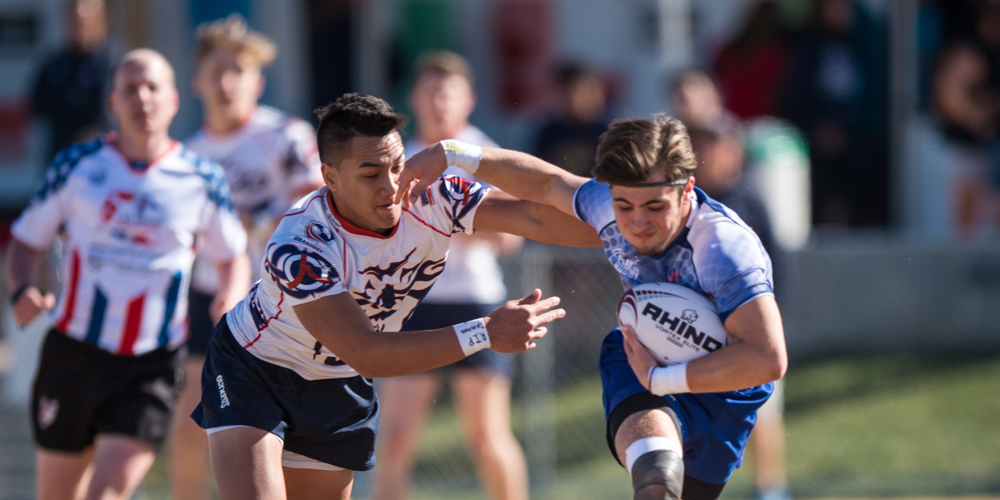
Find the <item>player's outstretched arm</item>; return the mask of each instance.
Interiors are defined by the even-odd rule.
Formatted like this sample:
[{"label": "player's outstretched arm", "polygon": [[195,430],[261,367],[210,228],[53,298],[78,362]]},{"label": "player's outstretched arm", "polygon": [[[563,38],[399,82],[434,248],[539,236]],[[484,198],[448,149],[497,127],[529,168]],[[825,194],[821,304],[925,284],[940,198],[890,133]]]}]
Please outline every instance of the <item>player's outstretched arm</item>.
[{"label": "player's outstretched arm", "polygon": [[51,293],[42,293],[36,286],[37,272],[40,264],[44,258],[45,251],[34,248],[22,242],[15,237],[11,240],[5,261],[5,275],[7,288],[10,292],[13,303],[13,311],[15,322],[21,327],[33,322],[41,312],[55,307],[55,296]]},{"label": "player's outstretched arm", "polygon": [[[450,163],[467,170],[486,182],[518,198],[553,206],[570,215],[574,215],[573,198],[577,188],[589,179],[570,173],[529,154],[497,148],[475,148],[473,153],[463,155],[452,151],[450,158],[441,142],[419,152],[406,161],[399,182],[401,189],[397,191],[395,202],[411,203],[433,182],[440,177]],[[467,146],[455,141],[445,141],[452,145]]]},{"label": "player's outstretched arm", "polygon": [[491,190],[476,211],[474,226],[477,231],[484,231],[514,234],[539,242],[574,247],[600,247],[603,243],[594,228],[573,216],[566,214],[552,206],[518,199],[499,191]]},{"label": "player's outstretched arm", "polygon": [[478,331],[478,325],[465,324],[468,331],[459,333],[455,327],[413,332],[379,332],[374,330],[369,319],[347,292],[325,297],[292,307],[301,323],[316,339],[365,378],[378,378],[410,374],[450,364],[461,359],[478,348],[487,347],[499,352],[520,352],[535,347],[535,340],[542,338],[547,332],[546,324],[565,316],[564,309],[552,309],[560,303],[559,297],[541,298],[541,290],[536,290],[530,295],[522,299],[505,303],[482,320],[485,332]]},{"label": "player's outstretched arm", "polygon": [[[787,368],[787,359],[782,322],[778,308],[773,296],[765,294],[737,308],[726,320],[724,326],[735,341],[703,357],[691,361],[686,364],[686,384],[689,390],[680,392],[702,393],[741,390],[779,379],[783,376]],[[625,336],[625,349],[631,366],[640,382],[649,390],[649,369],[655,366],[655,358],[639,341],[634,333],[623,328]]]}]

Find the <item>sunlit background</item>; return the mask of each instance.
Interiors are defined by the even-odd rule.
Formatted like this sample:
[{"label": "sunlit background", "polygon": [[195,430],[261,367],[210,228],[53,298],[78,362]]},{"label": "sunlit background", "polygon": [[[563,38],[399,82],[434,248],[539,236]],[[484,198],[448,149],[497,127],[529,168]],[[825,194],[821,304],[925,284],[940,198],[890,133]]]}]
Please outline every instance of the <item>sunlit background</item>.
[{"label": "sunlit background", "polygon": [[[674,90],[678,74],[696,68],[712,76],[732,117],[740,122],[746,158],[742,185],[761,196],[773,228],[777,286],[790,354],[785,400],[788,483],[796,498],[1000,496],[1000,211],[1000,0],[983,0],[155,0],[108,0],[109,26],[106,42],[92,44],[110,62],[131,48],[151,46],[175,65],[182,102],[171,135],[182,140],[198,130],[202,115],[191,91],[195,26],[239,12],[280,47],[278,58],[268,70],[263,102],[314,122],[311,110],[351,91],[378,95],[405,111],[416,59],[425,51],[450,48],[472,61],[478,102],[470,121],[504,147],[540,153],[542,124],[574,116],[559,76],[576,67],[597,84],[579,97],[585,118],[602,126],[616,117],[678,113]],[[630,480],[606,450],[597,362],[599,341],[614,324],[613,307],[622,287],[600,251],[574,251],[532,244],[503,262],[512,297],[538,286],[562,296],[569,314],[540,349],[521,355],[514,390],[514,429],[527,457],[534,499],[630,498]],[[113,127],[100,108],[86,112],[85,96],[60,96],[70,105],[54,106],[38,70],[51,56],[87,34],[69,25],[64,0],[0,0],[0,238],[3,242],[55,149]],[[0,346],[0,499],[34,498],[34,469],[28,410],[30,385],[45,324],[19,330],[5,317]],[[442,392],[415,461],[416,496],[422,499],[482,499],[446,390]],[[170,498],[165,460],[158,460],[136,498]],[[728,486],[723,498],[751,498],[754,462],[750,456]],[[565,148],[549,160],[586,172],[594,150]],[[94,67],[92,88],[106,94],[108,65]],[[354,498],[367,498],[370,475],[359,474]]]}]

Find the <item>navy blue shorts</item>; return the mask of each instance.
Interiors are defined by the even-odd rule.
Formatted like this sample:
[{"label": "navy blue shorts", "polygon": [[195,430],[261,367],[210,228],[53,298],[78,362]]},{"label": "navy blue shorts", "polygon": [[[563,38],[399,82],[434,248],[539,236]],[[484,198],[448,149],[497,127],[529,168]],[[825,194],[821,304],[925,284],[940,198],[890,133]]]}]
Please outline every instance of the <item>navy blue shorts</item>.
[{"label": "navy blue shorts", "polygon": [[[402,331],[412,331],[438,329],[484,317],[494,310],[497,306],[486,304],[449,304],[421,303],[415,310],[413,315],[403,326]],[[509,380],[513,374],[515,355],[508,353],[501,353],[488,349],[484,349],[456,362],[450,366],[459,369],[468,369],[489,372],[502,376]]]},{"label": "navy blue shorts", "polygon": [[[720,393],[682,394],[663,396],[647,408],[634,408],[633,412],[661,407],[665,404],[674,412],[682,433],[685,469],[685,474],[710,484],[724,484],[742,463],[743,452],[752,429],[756,421],[756,411],[768,398],[773,390],[773,383],[767,383],[750,389]],[[605,417],[610,422],[612,413],[619,404],[634,395],[648,392],[636,378],[627,360],[623,345],[623,338],[619,329],[615,329],[606,336],[602,344],[599,363],[602,380]],[[613,436],[609,426],[609,445],[615,455]]]},{"label": "navy blue shorts", "polygon": [[191,289],[188,296],[189,335],[186,344],[189,355],[205,356],[209,343],[216,325],[212,320],[210,312],[210,306],[215,297],[213,294],[208,294]]},{"label": "navy blue shorts", "polygon": [[328,464],[356,471],[369,470],[375,466],[374,447],[378,414],[378,402],[371,380],[359,376],[311,381],[303,378],[293,371],[258,359],[244,349],[233,336],[224,317],[216,329],[210,342],[202,376],[202,400],[191,416],[204,429],[236,425],[255,427],[272,433],[283,439],[285,449]]}]

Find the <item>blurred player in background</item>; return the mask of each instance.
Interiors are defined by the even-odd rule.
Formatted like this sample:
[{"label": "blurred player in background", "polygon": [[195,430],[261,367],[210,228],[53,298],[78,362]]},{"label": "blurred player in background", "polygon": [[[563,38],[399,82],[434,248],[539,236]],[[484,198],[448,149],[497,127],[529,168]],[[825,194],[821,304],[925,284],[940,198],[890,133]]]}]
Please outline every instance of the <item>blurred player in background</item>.
[{"label": "blurred player in background", "polygon": [[756,411],[772,392],[772,382],[784,374],[787,364],[780,313],[774,300],[769,257],[753,232],[731,211],[694,186],[695,159],[685,127],[678,120],[660,115],[652,119],[615,120],[601,139],[593,179],[576,176],[529,155],[507,150],[474,148],[456,141],[445,141],[413,157],[407,164],[399,183],[410,188],[397,196],[411,202],[449,164],[459,165],[513,195],[552,206],[589,224],[601,236],[607,256],[618,272],[626,289],[644,283],[670,281],[712,297],[732,343],[691,361],[661,368],[629,328],[613,330],[604,340],[600,358],[609,448],[631,475],[635,500],[668,499],[702,500],[718,498],[732,473],[741,464],[742,452],[754,424]]},{"label": "blurred player in background", "polygon": [[111,62],[107,50],[108,13],[104,0],[68,0],[65,5],[65,19],[68,35],[65,46],[45,60],[35,76],[32,91],[32,107],[35,114],[46,119],[51,134],[47,159],[51,159],[57,152],[73,143],[91,139],[108,129],[105,117],[106,103],[105,99]]},{"label": "blurred player in background", "polygon": [[[485,349],[455,363],[451,382],[456,405],[471,455],[477,465],[481,481],[491,498],[506,500],[526,499],[528,495],[527,468],[522,449],[511,432],[509,420],[511,379],[514,360],[512,356]],[[508,296],[496,256],[517,251],[523,241],[519,237],[502,233],[477,233],[473,235],[456,234],[452,238],[447,265],[433,288],[405,325],[403,330],[422,330],[440,328],[485,316]],[[495,143],[481,131],[467,122],[475,104],[472,69],[465,59],[453,52],[436,52],[425,56],[418,62],[415,85],[409,101],[416,119],[417,137],[405,145],[407,156],[441,140],[454,139],[480,146],[496,147]],[[381,380],[379,390],[382,405],[378,458],[380,462],[371,496],[377,500],[408,498],[411,466],[421,431],[431,404],[440,389],[441,370]],[[453,167],[445,173],[481,182],[463,170]]]},{"label": "blurred player in background", "polygon": [[262,277],[243,300],[221,320],[211,339],[202,378],[202,401],[191,416],[209,433],[210,459],[221,499],[350,498],[355,471],[368,470],[375,466],[374,447],[379,407],[371,379],[409,374],[451,364],[485,348],[509,353],[529,349],[547,332],[543,325],[563,316],[556,297],[542,300],[539,289],[520,301],[508,301],[487,316],[450,327],[396,334],[442,272],[452,234],[480,231],[510,232],[542,241],[595,247],[599,242],[588,228],[547,206],[514,199],[459,177],[442,177],[407,210],[393,201],[405,155],[399,130],[405,119],[382,99],[348,93],[317,112],[320,122],[317,134],[325,185],[297,202],[280,221],[267,246]]},{"label": "blurred player in background", "polygon": [[[735,212],[755,233],[769,254],[777,262],[778,251],[766,207],[749,189],[743,182],[744,151],[740,129],[734,128],[726,129],[692,128],[689,132],[694,153],[698,163],[695,173],[696,183],[706,194]],[[788,491],[784,457],[785,437],[783,418],[783,380],[777,380],[771,398],[757,411],[757,420],[748,445],[753,461],[753,470],[759,500],[787,500],[790,496]]]},{"label": "blurred player in background", "polygon": [[606,130],[607,96],[605,85],[600,76],[590,69],[578,63],[567,62],[560,65],[553,73],[557,99],[556,114],[538,130],[533,152],[535,156],[565,169],[574,174],[587,177],[594,163],[593,153],[599,143],[601,134]]},{"label": "blurred player in background", "polygon": [[[109,107],[118,124],[118,132],[65,149],[56,156],[30,204],[11,229],[14,237],[8,252],[6,273],[17,323],[23,326],[53,306],[55,325],[45,338],[34,386],[32,412],[37,452],[37,493],[39,499],[128,499],[145,475],[167,434],[181,380],[182,348],[187,332],[187,293],[196,239],[203,239],[219,276],[219,289],[210,309],[217,315],[233,306],[247,287],[246,237],[231,204],[222,169],[170,139],[167,131],[179,105],[172,67],[160,54],[145,48],[127,53],[115,69]],[[40,259],[62,227],[65,235],[64,286],[58,302],[34,286]]]},{"label": "blurred player in background", "polygon": [[[276,56],[276,46],[263,35],[248,29],[244,19],[235,13],[228,18],[198,27],[195,58],[197,71],[193,81],[194,90],[202,105],[204,120],[203,128],[186,142],[187,147],[221,165],[231,188],[233,202],[249,236],[248,253],[251,264],[251,281],[259,280],[260,264],[266,242],[277,222],[294,201],[323,184],[314,131],[308,123],[258,103],[266,85],[262,71]],[[174,498],[205,500],[210,498],[207,439],[204,432],[188,417],[201,398],[200,376],[210,336],[220,316],[208,310],[218,290],[218,276],[207,257],[196,259],[189,298],[190,336],[188,340],[189,357],[185,367],[187,383],[182,391],[172,430],[171,455]],[[201,244],[199,254],[207,250]]]}]

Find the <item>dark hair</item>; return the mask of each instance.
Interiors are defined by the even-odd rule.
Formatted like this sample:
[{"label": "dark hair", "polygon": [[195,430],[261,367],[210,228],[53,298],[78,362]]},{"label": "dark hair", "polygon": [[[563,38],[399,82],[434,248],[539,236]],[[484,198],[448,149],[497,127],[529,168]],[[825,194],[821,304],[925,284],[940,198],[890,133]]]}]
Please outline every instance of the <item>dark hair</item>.
[{"label": "dark hair", "polygon": [[658,113],[652,120],[643,118],[631,118],[614,120],[602,137],[596,153],[596,163],[591,174],[600,182],[621,185],[639,184],[649,179],[659,172],[664,172],[666,181],[685,179],[693,175],[696,166],[696,162],[687,130],[680,120]]},{"label": "dark hair", "polygon": [[402,128],[406,121],[406,116],[398,113],[385,101],[377,97],[355,93],[350,93],[342,96],[335,101],[314,111],[320,120],[317,132],[317,143],[321,161],[328,165],[336,167],[343,157],[343,148],[348,147],[353,137],[383,137]]},{"label": "dark hair", "polygon": [[557,87],[564,91],[568,90],[589,78],[596,78],[596,75],[584,65],[577,61],[565,61],[557,66],[553,72],[553,79]]}]

